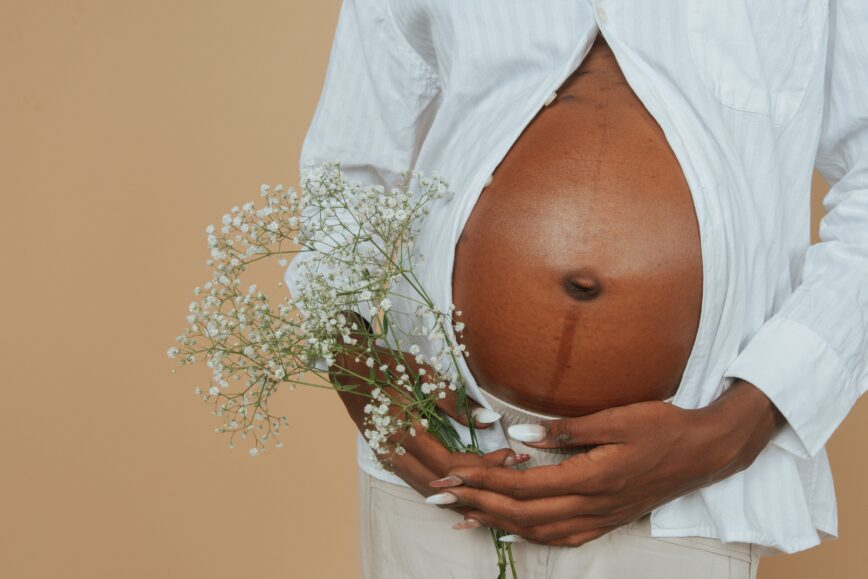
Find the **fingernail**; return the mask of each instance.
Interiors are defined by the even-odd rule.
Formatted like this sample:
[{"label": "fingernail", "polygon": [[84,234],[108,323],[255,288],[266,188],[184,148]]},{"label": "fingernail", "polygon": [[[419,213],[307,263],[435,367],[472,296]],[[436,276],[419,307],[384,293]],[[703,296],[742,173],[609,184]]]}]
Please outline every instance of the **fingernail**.
[{"label": "fingernail", "polygon": [[444,505],[451,504],[457,502],[458,497],[452,493],[448,492],[444,492],[429,496],[425,500],[426,503],[432,505]]},{"label": "fingernail", "polygon": [[503,466],[508,467],[516,466],[525,462],[529,460],[530,456],[524,453],[517,453],[509,455],[505,458],[503,462]]},{"label": "fingernail", "polygon": [[481,523],[474,519],[467,519],[452,526],[452,529],[457,530],[461,530],[477,528],[481,527]]},{"label": "fingernail", "polygon": [[509,535],[505,535],[497,539],[501,542],[510,543],[514,543],[525,542],[525,539],[517,535],[511,534]]},{"label": "fingernail", "polygon": [[429,482],[429,486],[435,488],[445,488],[459,486],[465,482],[461,478],[451,475],[446,477]]},{"label": "fingernail", "polygon": [[482,424],[490,424],[496,422],[503,416],[498,413],[488,409],[479,407],[481,408],[476,408],[472,411],[472,415],[474,419],[478,422]]},{"label": "fingernail", "polygon": [[535,443],[543,441],[545,438],[545,430],[543,426],[536,424],[516,424],[508,427],[508,433],[511,438],[518,441]]}]

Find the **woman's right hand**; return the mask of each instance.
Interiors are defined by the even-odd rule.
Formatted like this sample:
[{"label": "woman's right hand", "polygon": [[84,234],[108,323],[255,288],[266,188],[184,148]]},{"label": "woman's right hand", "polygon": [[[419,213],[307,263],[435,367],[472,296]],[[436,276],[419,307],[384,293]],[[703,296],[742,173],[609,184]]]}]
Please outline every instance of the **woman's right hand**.
[{"label": "woman's right hand", "polygon": [[[445,477],[450,469],[466,466],[513,466],[527,460],[527,455],[517,454],[508,447],[482,455],[450,451],[420,425],[415,425],[415,436],[404,430],[391,435],[386,453],[378,455],[381,462],[411,487],[424,496],[440,493],[439,489],[429,486],[430,482]],[[342,386],[339,396],[360,432],[364,432],[364,408],[370,401],[370,397],[356,393],[370,394],[370,386],[361,379],[344,374],[332,376],[332,380]],[[459,405],[456,393],[450,391],[446,397],[437,402],[438,408],[461,424],[468,426],[467,414]],[[475,428],[486,429],[499,419],[500,415],[481,406],[468,398],[464,398],[470,406]],[[356,363],[355,354],[347,353],[335,358],[336,366],[347,369],[355,374],[367,375],[370,371],[362,358]],[[414,355],[406,354],[402,363],[412,365],[414,369],[424,368],[427,376],[436,376],[436,372],[427,364],[416,364]],[[399,364],[387,349],[376,346],[380,361],[393,368]],[[344,313],[361,328],[367,324],[357,313]],[[402,454],[393,451],[399,441],[404,450]],[[385,377],[378,368],[377,376]],[[465,508],[455,509],[462,513]]]}]

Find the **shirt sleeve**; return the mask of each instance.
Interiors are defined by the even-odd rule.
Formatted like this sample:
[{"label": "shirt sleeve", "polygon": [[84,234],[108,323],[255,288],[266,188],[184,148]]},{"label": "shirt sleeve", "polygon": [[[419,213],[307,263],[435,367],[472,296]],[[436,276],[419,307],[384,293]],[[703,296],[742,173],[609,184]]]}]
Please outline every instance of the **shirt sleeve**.
[{"label": "shirt sleeve", "polygon": [[[439,90],[438,77],[408,42],[394,22],[387,0],[344,0],[341,5],[323,86],[312,120],[303,142],[299,163],[301,170],[309,163],[340,162],[342,174],[352,182],[359,182],[363,185],[381,185],[387,190],[396,185],[402,171],[413,168],[418,149],[431,120],[433,98]],[[319,257],[315,249],[295,253],[284,274],[284,279],[291,294],[297,297],[304,264]],[[333,229],[347,235],[358,228],[351,212],[345,209],[334,217],[347,226]],[[313,217],[313,211],[301,211],[301,223]],[[347,279],[335,272],[337,287]],[[369,322],[369,312],[358,311]]]},{"label": "shirt sleeve", "polygon": [[807,250],[801,283],[779,308],[760,328],[726,371],[726,376],[741,378],[759,387],[789,421],[771,442],[801,458],[810,458],[819,452],[868,386],[868,34],[868,3],[864,0],[831,0],[829,4],[829,41],[826,65],[824,115],[815,165],[831,187],[822,202],[827,213],[820,222],[819,241]]}]

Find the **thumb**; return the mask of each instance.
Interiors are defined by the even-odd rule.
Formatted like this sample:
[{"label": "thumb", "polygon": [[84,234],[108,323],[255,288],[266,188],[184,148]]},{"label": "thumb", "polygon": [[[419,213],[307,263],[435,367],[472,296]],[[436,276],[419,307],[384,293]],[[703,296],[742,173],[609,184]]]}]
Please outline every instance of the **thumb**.
[{"label": "thumb", "polygon": [[527,454],[519,453],[515,453],[511,448],[504,448],[486,453],[482,456],[482,462],[484,467],[497,467],[502,466],[509,467],[517,465],[527,461],[531,458]]},{"label": "thumb", "polygon": [[509,437],[535,448],[570,448],[624,442],[624,432],[619,414],[616,409],[607,409],[599,412],[581,417],[540,421],[538,424],[515,424],[509,427],[508,432]]},{"label": "thumb", "polygon": [[[501,418],[500,414],[484,407],[466,395],[460,400],[457,391],[445,390],[446,396],[437,400],[435,404],[445,414],[465,426],[469,426],[468,416],[473,419],[475,428],[486,429]],[[411,359],[406,362],[415,368],[418,374],[419,368],[424,368],[427,376],[436,376],[437,372],[427,364],[419,364]]]},{"label": "thumb", "polygon": [[482,429],[486,429],[501,418],[500,414],[485,408],[469,397],[465,396],[463,405],[459,403],[459,398],[456,392],[449,391],[445,398],[439,399],[436,404],[443,412],[464,426],[469,426],[468,415],[468,411],[474,422],[474,427]]}]

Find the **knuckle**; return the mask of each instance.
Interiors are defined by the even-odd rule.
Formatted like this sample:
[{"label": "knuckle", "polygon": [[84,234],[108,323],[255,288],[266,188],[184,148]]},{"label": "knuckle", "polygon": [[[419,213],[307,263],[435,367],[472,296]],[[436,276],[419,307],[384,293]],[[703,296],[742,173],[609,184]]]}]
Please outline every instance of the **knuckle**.
[{"label": "knuckle", "polygon": [[388,465],[387,471],[388,470],[406,482],[409,480],[409,472],[401,461],[395,462],[390,462],[386,464]]},{"label": "knuckle", "polygon": [[588,502],[583,510],[584,514],[590,515],[605,516],[615,514],[621,506],[620,502],[609,496],[600,496],[600,497]]},{"label": "knuckle", "polygon": [[603,488],[601,492],[609,494],[617,494],[624,490],[627,483],[625,477],[616,477],[606,473],[602,473],[600,476],[600,484]]},{"label": "knuckle", "polygon": [[450,471],[454,469],[459,468],[465,465],[455,453],[450,453],[445,455],[439,460],[437,460],[435,466],[446,472]]},{"label": "knuckle", "polygon": [[490,489],[495,485],[496,479],[494,478],[495,474],[492,470],[486,468],[482,470],[481,476],[478,479],[478,484],[481,488]]},{"label": "knuckle", "polygon": [[525,486],[519,482],[517,482],[510,485],[509,492],[508,494],[517,500],[521,501],[530,498],[529,494],[530,494]]},{"label": "knuckle", "polygon": [[563,534],[563,532],[559,532],[549,525],[539,525],[533,529],[541,542],[551,545],[555,543]]},{"label": "knuckle", "polygon": [[592,475],[586,477],[583,483],[582,487],[585,492],[596,495],[597,494],[602,494],[605,489],[605,485],[598,475]]},{"label": "knuckle", "polygon": [[524,513],[516,515],[514,519],[514,524],[519,527],[524,528],[531,527],[534,521],[532,517]]},{"label": "knuckle", "polygon": [[[531,498],[531,495],[525,482],[519,473],[520,471],[516,471],[509,476],[500,486],[502,494],[506,494],[516,501],[521,501]],[[496,489],[499,487],[493,487]]]},{"label": "knuckle", "polygon": [[581,533],[568,537],[566,541],[568,547],[578,547],[584,544],[590,540],[595,537],[585,533]]},{"label": "knuckle", "polygon": [[568,444],[573,442],[573,434],[569,422],[565,420],[556,420],[545,424],[546,432],[549,438],[559,443]]},{"label": "knuckle", "polygon": [[448,462],[435,455],[427,455],[429,454],[414,452],[411,457],[422,466],[429,470],[438,478],[446,476],[449,471]]},{"label": "knuckle", "polygon": [[464,487],[477,488],[486,488],[487,483],[485,471],[474,470],[460,471],[459,475],[464,482]]},{"label": "knuckle", "polygon": [[530,518],[523,506],[519,504],[513,504],[506,508],[505,517],[512,523],[518,527],[525,527],[529,526]]},{"label": "knuckle", "polygon": [[501,466],[504,462],[507,457],[511,455],[513,451],[509,449],[504,449],[496,451],[487,454],[482,458],[482,462],[487,466]]},{"label": "knuckle", "polygon": [[585,481],[585,486],[588,491],[593,494],[606,494],[612,492],[614,488],[619,482],[617,479],[606,472],[599,472],[588,475]]},{"label": "knuckle", "polygon": [[521,536],[526,539],[533,542],[542,543],[548,540],[549,538],[545,532],[538,527],[527,527],[529,528],[522,529]]},{"label": "knuckle", "polygon": [[458,504],[462,506],[470,507],[475,509],[480,508],[478,499],[475,492],[470,491],[466,489],[463,490],[459,489],[446,489],[450,492],[458,497]]}]

